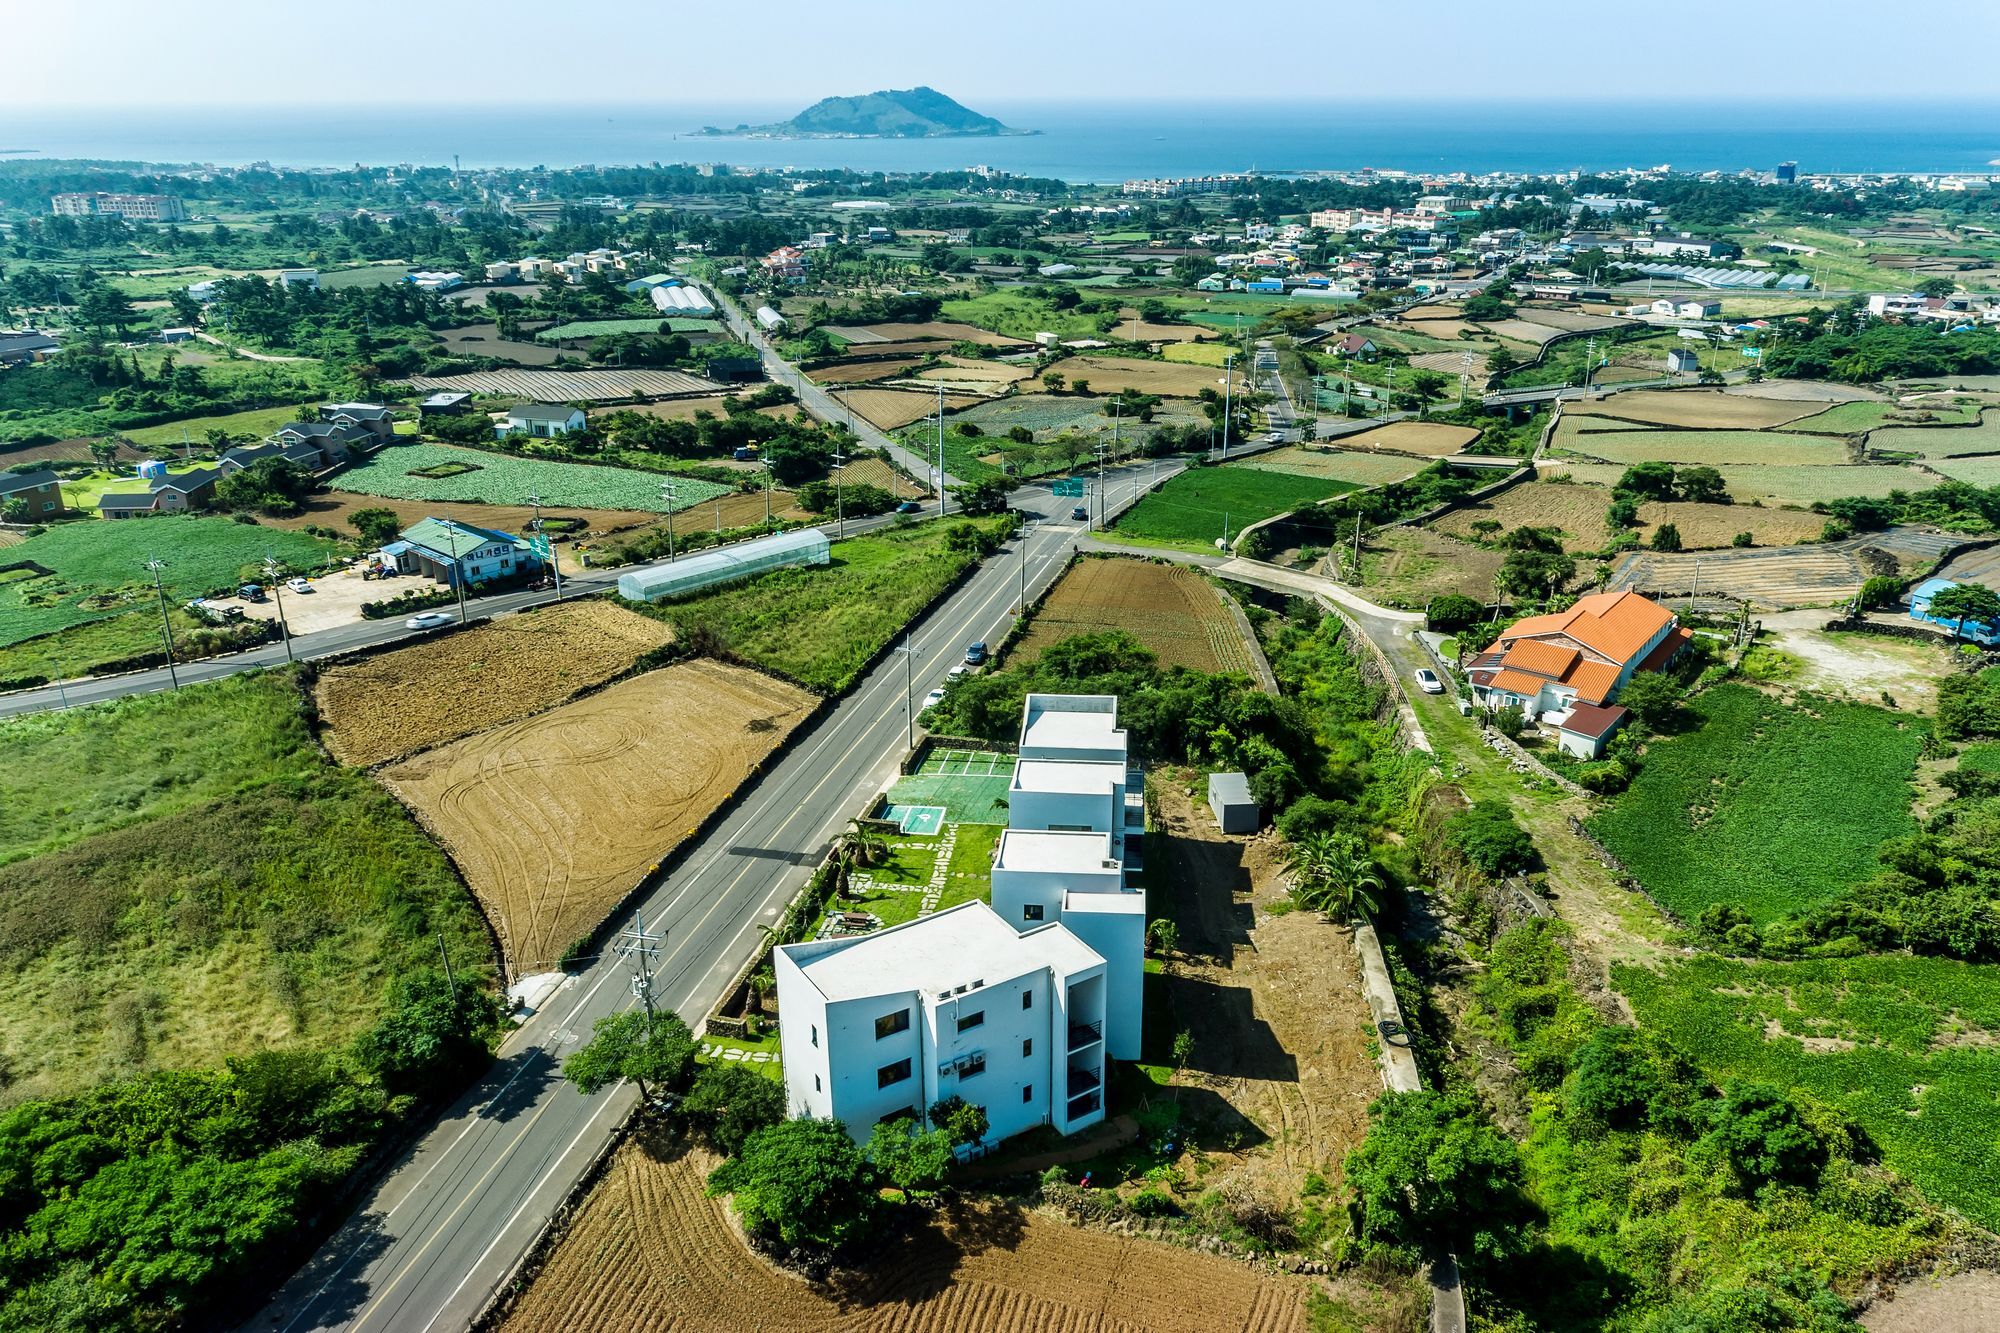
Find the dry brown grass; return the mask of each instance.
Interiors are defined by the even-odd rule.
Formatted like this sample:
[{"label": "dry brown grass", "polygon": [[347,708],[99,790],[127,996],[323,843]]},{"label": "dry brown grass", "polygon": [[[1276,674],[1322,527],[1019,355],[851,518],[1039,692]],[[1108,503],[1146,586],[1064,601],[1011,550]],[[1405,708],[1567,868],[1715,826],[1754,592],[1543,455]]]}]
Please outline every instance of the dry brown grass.
[{"label": "dry brown grass", "polygon": [[533,717],[487,730],[383,769],[381,779],[420,815],[456,861],[500,939],[511,976],[552,968],[569,944],[594,927],[660,860],[726,801],[817,702],[808,692],[747,669],[698,658],[647,673]]},{"label": "dry brown grass", "polygon": [[1155,323],[1138,318],[1135,312],[1127,311],[1125,318],[1112,329],[1112,336],[1126,341],[1154,343],[1185,341],[1194,341],[1213,336],[1215,331],[1198,326],[1174,323]]},{"label": "dry brown grass", "polygon": [[[299,529],[309,525],[327,526],[349,535],[355,534],[347,519],[356,510],[386,508],[395,512],[400,527],[407,527],[427,516],[448,517],[489,529],[512,533],[526,533],[536,513],[530,506],[478,505],[447,501],[403,500],[334,491],[308,497],[301,514],[285,517],[260,517],[259,522],[278,528]],[[653,512],[560,508],[545,505],[542,512],[546,519],[573,518],[584,520],[588,533],[606,533],[653,521],[659,516]]]},{"label": "dry brown grass", "polygon": [[1340,437],[1335,443],[1343,450],[1392,452],[1429,457],[1446,457],[1457,453],[1480,436],[1476,428],[1438,423],[1401,421],[1353,435]]},{"label": "dry brown grass", "polygon": [[917,486],[899,473],[884,459],[872,457],[858,460],[836,470],[842,485],[872,485],[888,491],[900,499],[912,498],[930,493],[923,487]]},{"label": "dry brown grass", "polygon": [[[884,431],[892,430],[933,415],[937,405],[936,395],[924,392],[889,389],[853,389],[837,392],[837,399],[850,407],[854,413]],[[945,398],[945,411],[950,412],[978,402],[980,398],[948,394]]]},{"label": "dry brown grass", "polygon": [[992,388],[1021,381],[1032,376],[1034,370],[1030,366],[993,361],[948,357],[943,364],[918,373],[917,378],[948,382],[961,381],[974,388]]},{"label": "dry brown grass", "polygon": [[643,653],[671,642],[671,630],[662,623],[596,600],[571,602],[539,611],[510,616],[467,630],[438,636],[354,664],[330,667],[320,673],[314,696],[326,728],[322,739],[343,764],[373,765],[492,726],[526,717],[627,670]]},{"label": "dry brown grass", "polygon": [[[648,403],[630,404],[588,409],[587,416],[593,419],[614,413],[628,412],[670,421],[693,420],[703,412],[720,420],[727,415],[723,407],[726,395],[672,399]],[[776,419],[787,420],[804,411],[796,403],[756,409],[760,414]]]},{"label": "dry brown grass", "polygon": [[1157,1243],[1084,1230],[1006,1203],[963,1202],[948,1206],[911,1234],[892,1240],[867,1269],[819,1288],[772,1268],[744,1247],[722,1200],[705,1197],[704,1180],[716,1162],[708,1154],[632,1144],[621,1149],[569,1232],[502,1327],[504,1333],[640,1333],[745,1333],[749,1330],[828,1333],[943,1333],[947,1330],[993,1330],[997,1333],[1170,1333],[1303,1333],[1306,1282]]},{"label": "dry brown grass", "polygon": [[1825,409],[1823,402],[1759,397],[1725,393],[1714,389],[1662,390],[1639,389],[1619,393],[1584,407],[1565,409],[1565,416],[1574,415],[1607,417],[1671,426],[1716,429],[1762,429],[1791,422]]},{"label": "dry brown grass", "polygon": [[1214,368],[1183,363],[1100,356],[1077,356],[1058,363],[1054,368],[1073,383],[1079,379],[1088,380],[1094,393],[1115,393],[1126,388],[1154,395],[1192,397],[1205,388],[1216,388],[1220,375]]},{"label": "dry brown grass", "polygon": [[1123,629],[1157,654],[1163,666],[1184,666],[1204,672],[1250,672],[1249,654],[1233,619],[1216,590],[1189,568],[1141,559],[1085,559],[1070,569],[1045,598],[1024,638],[1010,656],[1009,665],[1031,663],[1049,646],[1072,635]]},{"label": "dry brown grass", "polygon": [[[1458,538],[1473,539],[1473,525],[1483,521],[1499,522],[1504,530],[1521,526],[1558,527],[1565,535],[1565,549],[1574,552],[1601,551],[1613,537],[1605,518],[1613,493],[1605,485],[1528,481],[1480,503],[1452,511],[1431,525],[1437,531]],[[1738,505],[1646,502],[1640,506],[1637,532],[1643,545],[1661,523],[1674,524],[1686,549],[1711,549],[1731,546],[1736,533],[1749,531],[1757,547],[1790,545],[1818,537],[1825,518],[1808,512]]]},{"label": "dry brown grass", "polygon": [[973,325],[946,321],[931,321],[920,323],[885,323],[862,326],[890,343],[908,341],[941,340],[952,342],[969,342],[987,346],[1024,346],[1021,340],[992,332]]}]

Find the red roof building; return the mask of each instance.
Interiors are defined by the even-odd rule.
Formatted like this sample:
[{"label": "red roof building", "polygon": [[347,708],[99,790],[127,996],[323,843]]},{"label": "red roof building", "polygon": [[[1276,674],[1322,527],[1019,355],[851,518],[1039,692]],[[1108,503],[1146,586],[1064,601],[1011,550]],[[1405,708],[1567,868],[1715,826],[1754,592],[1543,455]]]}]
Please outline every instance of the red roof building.
[{"label": "red roof building", "polygon": [[1669,610],[1635,592],[1589,594],[1561,612],[1525,618],[1510,626],[1470,667],[1468,674],[1475,699],[1490,710],[1516,705],[1528,717],[1589,742],[1590,757],[1601,751],[1602,743],[1623,720],[1624,710],[1607,706],[1636,671],[1663,669],[1692,638]]}]

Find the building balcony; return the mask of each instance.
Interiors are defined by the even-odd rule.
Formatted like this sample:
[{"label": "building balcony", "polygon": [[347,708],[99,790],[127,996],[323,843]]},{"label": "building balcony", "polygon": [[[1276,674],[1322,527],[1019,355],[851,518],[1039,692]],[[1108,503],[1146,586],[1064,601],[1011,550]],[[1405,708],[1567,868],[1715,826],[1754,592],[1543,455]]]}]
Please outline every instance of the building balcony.
[{"label": "building balcony", "polygon": [[1094,1094],[1101,1086],[1101,1080],[1096,1070],[1085,1068],[1071,1068],[1068,1072],[1068,1096],[1072,1102],[1087,1094]]},{"label": "building balcony", "polygon": [[1069,1050],[1074,1053],[1102,1040],[1102,1022],[1094,1022],[1083,1024],[1072,1024],[1069,1028]]},{"label": "building balcony", "polygon": [[1101,1106],[1101,1097],[1098,1092],[1092,1091],[1071,1099],[1068,1106],[1067,1118],[1073,1121],[1098,1111]]}]

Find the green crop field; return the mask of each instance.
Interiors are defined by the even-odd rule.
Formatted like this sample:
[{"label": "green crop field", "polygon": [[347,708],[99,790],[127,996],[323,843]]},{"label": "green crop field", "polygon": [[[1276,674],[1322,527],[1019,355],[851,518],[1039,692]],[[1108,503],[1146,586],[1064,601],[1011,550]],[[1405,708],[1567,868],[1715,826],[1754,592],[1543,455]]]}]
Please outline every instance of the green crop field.
[{"label": "green crop field", "polygon": [[1232,347],[1219,343],[1171,343],[1161,350],[1164,360],[1222,368],[1234,351]]},{"label": "green crop field", "polygon": [[1913,831],[1911,780],[1921,735],[1900,715],[1873,707],[1814,698],[1793,708],[1740,684],[1711,687],[1693,701],[1694,731],[1648,744],[1640,772],[1628,790],[1590,820],[1590,827],[1664,907],[1689,922],[1710,904],[1735,904],[1760,924],[1834,897],[1872,874],[1881,842]]},{"label": "green crop field", "polygon": [[154,557],[165,563],[160,578],[170,604],[238,583],[269,554],[300,571],[320,569],[334,549],[332,544],[304,534],[209,517],[163,516],[121,521],[81,520],[62,524],[0,553],[0,564],[31,562],[52,572],[46,575],[0,583],[0,646],[136,609],[154,610],[153,575],[143,566]]},{"label": "green crop field", "polygon": [[[1729,495],[1740,504],[1756,501],[1769,505],[1809,506],[1817,501],[1828,501],[1850,496],[1882,497],[1897,489],[1919,490],[1935,483],[1935,479],[1909,467],[1892,464],[1850,465],[1752,465],[1719,466]],[[1562,470],[1576,480],[1609,487],[1615,484],[1626,470],[1623,464],[1566,463]],[[2000,481],[2000,459],[1949,460],[1932,465],[1935,471],[1958,477],[1960,467],[1990,477],[1986,482],[1972,476],[1962,478],[1982,485]]]},{"label": "green crop field", "polygon": [[1791,962],[1744,962],[1704,956],[1666,964],[1659,972],[1636,967],[1616,967],[1613,982],[1630,998],[1641,1026],[1658,1031],[1715,1077],[1735,1076],[1790,1087],[1852,1116],[1880,1148],[1885,1165],[1904,1175],[1936,1202],[1956,1207],[1983,1227],[2000,1227],[2000,1101],[1993,1095],[2000,1082],[2000,985],[1994,984],[1991,968],[1938,959],[1887,957]]},{"label": "green crop field", "polygon": [[1876,429],[1868,436],[1868,447],[1872,450],[1894,453],[1910,453],[1926,458],[1949,458],[1968,455],[2000,453],[2000,412],[1987,411],[1976,426],[1901,426]]},{"label": "green crop field", "polygon": [[1776,428],[1783,431],[1842,434],[1859,434],[1892,423],[1898,417],[1908,418],[1913,412],[1922,411],[1936,417],[1939,423],[1970,424],[1977,419],[1978,407],[1955,407],[1913,408],[1890,402],[1859,401],[1838,404],[1818,413],[1785,424]]},{"label": "green crop field", "polygon": [[178,445],[186,440],[199,447],[205,443],[206,433],[212,429],[221,429],[233,437],[255,437],[260,439],[289,422],[314,417],[311,407],[281,406],[190,419],[163,425],[131,429],[120,433],[127,439],[141,446]]},{"label": "green crop field", "polygon": [[1357,488],[1350,483],[1230,465],[1192,469],[1172,478],[1115,521],[1112,540],[1136,540],[1197,549],[1211,549],[1226,529],[1232,537],[1247,524]]},{"label": "green crop field", "polygon": [[829,566],[783,570],[679,601],[636,608],[676,626],[682,635],[707,635],[741,659],[787,676],[815,690],[832,694],[847,689],[863,664],[976,558],[976,553],[947,545],[947,534],[965,522],[997,532],[997,520],[950,520],[856,537],[834,544]]},{"label": "green crop field", "polygon": [[663,313],[648,317],[572,321],[541,330],[534,335],[538,342],[554,342],[567,339],[595,337],[611,334],[651,334],[659,332],[663,324],[677,332],[713,331],[720,327],[715,321],[683,316],[670,318]]},{"label": "green crop field", "polygon": [[1004,335],[1030,341],[1037,332],[1053,333],[1064,339],[1101,337],[1119,321],[1116,312],[1086,315],[1075,310],[1058,311],[1049,303],[1018,290],[991,292],[944,301],[938,319],[970,324]]},{"label": "green crop field", "polygon": [[[520,458],[497,453],[433,444],[404,444],[388,448],[332,479],[336,490],[400,499],[522,505],[532,493],[548,506],[668,512],[658,475],[615,467]],[[675,512],[731,492],[729,487],[683,476],[675,480]],[[443,477],[418,477],[412,472],[467,463],[477,469]]]},{"label": "green crop field", "polygon": [[1848,445],[1839,439],[1762,431],[1736,430],[1640,430],[1580,434],[1564,439],[1562,448],[1608,462],[1629,464],[1647,461],[1663,461],[1679,465],[1838,465],[1848,460]]}]

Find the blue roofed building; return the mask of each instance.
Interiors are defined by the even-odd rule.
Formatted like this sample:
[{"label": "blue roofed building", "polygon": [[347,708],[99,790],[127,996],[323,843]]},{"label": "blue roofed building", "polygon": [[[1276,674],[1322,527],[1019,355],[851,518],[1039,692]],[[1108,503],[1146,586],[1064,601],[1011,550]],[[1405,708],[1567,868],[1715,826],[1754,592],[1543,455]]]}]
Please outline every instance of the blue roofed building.
[{"label": "blue roofed building", "polygon": [[398,572],[420,574],[451,587],[463,580],[465,587],[521,577],[539,570],[541,562],[527,538],[478,527],[448,518],[427,517],[410,526],[378,553],[377,563],[393,566]]},{"label": "blue roofed building", "polygon": [[1919,584],[1910,595],[1910,617],[1951,630],[1957,636],[1988,647],[2000,641],[2000,627],[1969,619],[1960,622],[1957,618],[1935,613],[1932,608],[1933,601],[1938,594],[1959,585],[1955,580],[1935,576]]}]

